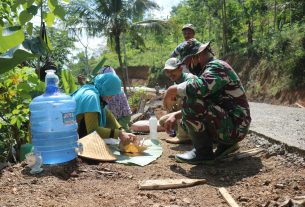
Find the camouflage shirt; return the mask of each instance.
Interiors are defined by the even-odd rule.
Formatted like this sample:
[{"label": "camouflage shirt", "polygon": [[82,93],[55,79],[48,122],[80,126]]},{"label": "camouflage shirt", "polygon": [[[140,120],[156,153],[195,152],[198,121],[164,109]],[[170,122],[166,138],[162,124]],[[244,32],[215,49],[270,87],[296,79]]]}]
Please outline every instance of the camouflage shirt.
[{"label": "camouflage shirt", "polygon": [[[178,85],[178,93],[180,96],[184,96],[182,114],[182,125],[185,129],[191,125],[192,130],[201,131],[205,129],[203,121],[209,119],[211,123],[215,123],[216,132],[221,139],[226,140],[233,136],[236,139],[240,140],[247,134],[251,120],[249,107],[245,92],[240,80],[235,72],[229,64],[223,61],[217,59],[213,59],[203,68],[203,72],[199,77],[195,77],[185,82]],[[230,123],[227,121],[229,116]],[[223,129],[224,126],[227,129]],[[218,128],[217,126],[222,126]]]},{"label": "camouflage shirt", "polygon": [[175,82],[175,84],[179,84],[184,82],[188,80],[194,76],[193,74],[189,73],[182,72],[180,79]]},{"label": "camouflage shirt", "polygon": [[[193,76],[194,78],[194,75],[190,73],[188,73],[182,72],[180,79],[175,82],[175,84],[179,84],[184,82],[192,78]],[[177,95],[175,104],[173,104],[172,111],[176,111],[181,110],[182,106],[182,102],[183,102],[182,98],[179,96],[178,97]]]}]

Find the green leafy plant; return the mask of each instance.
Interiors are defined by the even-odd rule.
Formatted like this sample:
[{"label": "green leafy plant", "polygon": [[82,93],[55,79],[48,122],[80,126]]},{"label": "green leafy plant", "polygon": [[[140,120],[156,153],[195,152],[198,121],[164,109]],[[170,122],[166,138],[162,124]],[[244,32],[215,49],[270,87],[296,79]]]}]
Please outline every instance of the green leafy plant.
[{"label": "green leafy plant", "polygon": [[0,122],[0,161],[7,160],[11,154],[11,150],[13,146],[14,146],[18,154],[21,144],[30,142],[29,129],[29,105],[33,97],[34,97],[43,93],[45,87],[44,83],[40,82],[37,77],[35,73],[33,68],[23,67],[25,68],[16,68],[0,76]]},{"label": "green leafy plant", "polygon": [[[5,72],[13,68],[19,64],[32,58],[40,56],[50,52],[49,49],[51,49],[50,41],[44,42],[42,38],[42,24],[44,20],[48,26],[52,26],[56,17],[64,20],[64,18],[66,13],[63,4],[69,2],[69,0],[63,0],[63,3],[59,3],[58,0],[24,0],[20,1],[10,0],[4,0],[0,6],[0,15],[2,20],[0,20],[0,74]],[[31,22],[32,18],[38,14],[38,11],[40,11],[41,18],[40,37],[33,36],[33,23]]]},{"label": "green leafy plant", "polygon": [[133,112],[137,111],[137,109],[139,106],[140,102],[142,98],[145,98],[145,94],[146,94],[144,90],[138,90],[134,92],[129,95],[128,99],[128,103],[132,111]]},{"label": "green leafy plant", "polygon": [[77,90],[77,85],[75,83],[75,79],[72,74],[70,70],[61,70],[61,78],[64,90],[66,94],[69,94]]}]

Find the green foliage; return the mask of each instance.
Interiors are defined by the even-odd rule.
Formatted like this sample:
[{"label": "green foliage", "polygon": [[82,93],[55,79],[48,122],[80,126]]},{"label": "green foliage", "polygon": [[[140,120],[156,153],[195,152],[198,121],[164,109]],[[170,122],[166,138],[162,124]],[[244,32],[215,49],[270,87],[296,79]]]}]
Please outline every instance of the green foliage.
[{"label": "green foliage", "polygon": [[133,93],[131,93],[128,97],[128,103],[130,107],[133,112],[137,111],[138,108],[141,100],[143,98],[145,98],[145,90],[138,90]]},{"label": "green foliage", "polygon": [[[169,57],[174,48],[181,42],[177,41],[179,42],[174,41],[173,35],[175,34],[175,28],[173,27],[168,28],[167,35],[163,35],[163,41],[157,41],[155,36],[160,30],[154,30],[152,26],[148,32],[142,31],[138,28],[141,33],[143,39],[145,43],[145,46],[135,46],[133,39],[133,35],[129,34],[126,37],[126,56],[125,56],[128,66],[147,66],[157,68],[159,68],[159,73],[163,67],[165,62]],[[117,55],[112,51],[106,51],[103,55],[107,58],[106,65],[110,65],[115,68],[119,68],[119,64],[117,62]],[[154,74],[150,73],[149,76],[158,77]],[[152,79],[152,83],[156,81]],[[180,30],[179,32],[181,37]],[[156,72],[155,70],[152,71]]]},{"label": "green foliage", "polygon": [[[91,1],[74,1],[70,9],[69,13],[73,15],[72,20],[69,24],[75,27],[75,25],[81,25],[86,27],[87,34],[93,36],[97,34],[103,33],[110,41],[115,43],[114,49],[118,57],[119,64],[121,69],[124,70],[125,69],[125,65],[122,59],[121,50],[121,35],[129,32],[130,27],[130,23],[135,20],[142,19],[144,14],[146,10],[158,8],[158,5],[154,2],[150,0],[131,0],[127,1],[121,0],[106,0],[102,1],[96,0]],[[126,93],[126,78],[123,74],[123,85]],[[75,14],[79,14],[79,17],[75,16]]]},{"label": "green foliage", "polygon": [[[153,87],[157,81],[161,86],[163,82],[168,82],[162,71],[164,63],[174,48],[184,40],[181,32],[182,24],[191,23],[196,27],[196,37],[199,41],[204,42],[212,39],[212,48],[215,54],[221,58],[225,57],[229,54],[235,54],[236,56],[253,58],[258,61],[266,59],[271,65],[275,65],[273,69],[279,75],[279,79],[283,80],[292,88],[299,87],[304,85],[304,49],[302,41],[304,30],[302,25],[304,21],[305,1],[271,0],[266,1],[258,0],[225,0],[221,1],[215,0],[208,1],[194,0],[185,0],[172,10],[170,19],[168,21],[171,27],[161,30],[161,25],[152,25],[153,21],[134,22],[125,34],[125,45],[121,40],[120,48],[126,48],[126,54],[122,54],[128,66],[139,66],[143,65],[151,67],[151,71],[149,75],[149,85]],[[107,58],[106,64],[118,69],[120,65],[117,60],[116,48],[109,44],[110,49],[102,55]],[[90,21],[94,22],[94,17]]]},{"label": "green foliage", "polygon": [[0,5],[0,27],[4,26],[4,24],[8,23],[12,25],[12,24],[17,16],[18,15],[15,2],[14,0],[1,0]]},{"label": "green foliage", "polygon": [[[70,63],[69,68],[70,68],[72,73],[75,77],[81,74],[85,75],[86,79],[90,82],[94,76],[95,77],[98,74],[99,70],[104,66],[102,65],[110,65],[113,67],[111,64],[106,64],[108,58],[104,57],[106,56],[95,58],[93,57],[88,61],[90,66],[88,70],[86,70],[85,58],[85,54],[82,52],[73,57],[75,58],[73,59],[78,59],[78,61],[76,64]],[[116,63],[117,62],[115,58],[112,61]],[[94,69],[89,69],[92,68]]]},{"label": "green foliage", "polygon": [[148,82],[148,86],[154,88],[157,84],[161,86],[167,87],[173,84],[173,82],[169,80],[164,73],[163,68],[164,67],[158,67],[152,66],[150,69],[149,77]]},{"label": "green foliage", "polygon": [[0,48],[0,53],[2,53],[8,50],[9,49],[14,47],[22,43],[24,39],[24,34],[20,26],[12,26],[14,27],[1,28],[0,26],[0,43],[1,41]]},{"label": "green foliage", "polygon": [[74,83],[76,82],[75,79],[72,74],[70,70],[61,70],[61,78],[63,85],[65,93],[68,94],[72,93],[77,90],[77,85]]},{"label": "green foliage", "polygon": [[51,49],[50,54],[54,63],[55,63],[60,70],[64,68],[67,68],[72,60],[73,59],[68,57],[71,55],[71,50],[75,49],[74,43],[75,39],[71,37],[68,36],[68,32],[63,30],[53,28],[49,28],[47,32],[50,41],[52,46],[52,51]]},{"label": "green foliage", "polygon": [[[21,1],[10,0],[1,1],[0,8],[0,61],[1,74],[23,62],[36,56],[45,55],[45,49],[51,48],[48,42],[48,46],[44,45],[40,36],[38,42],[36,37],[32,37],[33,31],[33,24],[29,22],[38,12],[40,9],[42,18],[47,22],[48,26],[52,26],[54,22],[55,16],[63,20],[65,16],[65,11],[62,5],[56,0],[48,0],[48,7],[45,6],[45,0],[25,0]],[[30,38],[25,39],[25,31]],[[31,45],[31,50],[24,45]],[[27,51],[20,49],[20,47],[25,47]]]},{"label": "green foliage", "polygon": [[[262,61],[266,59],[270,65],[275,65],[271,68],[282,82],[274,82],[277,91],[284,87],[283,82],[290,88],[305,87],[305,74],[304,59],[305,47],[303,47],[304,33],[304,28],[303,24],[305,15],[304,11],[305,1],[271,0],[266,1],[256,0],[224,0],[220,1],[214,0],[209,1],[191,0],[185,0],[173,9],[171,19],[181,26],[186,23],[192,23],[196,28],[196,38],[201,41],[212,40],[212,49],[221,56],[225,56],[233,52],[236,56],[254,58]],[[227,42],[227,50],[223,50],[226,46],[225,41]]]},{"label": "green foliage", "polygon": [[102,67],[106,61],[107,60],[104,56],[101,60],[95,67],[91,72],[91,74],[90,72],[91,76],[95,76],[99,73],[98,72]]},{"label": "green foliage", "polygon": [[28,60],[36,57],[36,55],[33,55],[30,51],[23,47],[23,45],[20,45],[15,48],[11,49],[5,56],[0,57],[0,65],[1,69],[0,70],[0,74],[5,72],[9,70],[19,64],[20,62]]},{"label": "green foliage", "polygon": [[17,153],[21,145],[21,144],[29,142],[29,105],[33,97],[44,92],[44,83],[40,82],[37,77],[35,73],[33,68],[23,67],[25,68],[17,68],[1,75],[0,78],[0,109],[0,134],[1,138],[0,143],[0,161],[6,160],[9,155],[12,146],[16,146]]},{"label": "green foliage", "polygon": [[261,53],[259,53],[263,58],[267,58],[277,66],[274,69],[284,76],[288,77],[289,81],[288,85],[292,88],[305,87],[305,43],[304,45],[305,38],[305,26],[296,25],[291,28],[286,28],[279,32],[270,39],[264,39],[257,43],[257,50]]}]

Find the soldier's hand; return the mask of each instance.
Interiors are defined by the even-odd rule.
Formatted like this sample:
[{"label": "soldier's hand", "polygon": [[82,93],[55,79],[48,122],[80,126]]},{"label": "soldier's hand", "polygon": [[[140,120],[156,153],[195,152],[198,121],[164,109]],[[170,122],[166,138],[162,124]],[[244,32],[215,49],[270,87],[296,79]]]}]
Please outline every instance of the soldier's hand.
[{"label": "soldier's hand", "polygon": [[164,98],[163,103],[164,107],[167,111],[171,111],[174,101],[175,102],[177,94],[177,86],[170,86],[166,91],[164,95]]},{"label": "soldier's hand", "polygon": [[171,114],[168,119],[164,122],[164,127],[166,132],[169,133],[172,131],[175,124],[177,120],[175,116],[175,114]]}]

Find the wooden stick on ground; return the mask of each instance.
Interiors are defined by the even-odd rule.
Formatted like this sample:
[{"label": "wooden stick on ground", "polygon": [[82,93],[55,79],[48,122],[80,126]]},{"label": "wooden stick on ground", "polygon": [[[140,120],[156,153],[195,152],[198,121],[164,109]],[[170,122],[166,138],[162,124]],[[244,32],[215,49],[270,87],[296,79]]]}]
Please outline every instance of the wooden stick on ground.
[{"label": "wooden stick on ground", "polygon": [[220,187],[222,188],[219,188],[219,191],[230,207],[239,207],[239,206],[228,192],[224,187]]},{"label": "wooden stick on ground", "polygon": [[200,184],[205,184],[207,180],[203,179],[165,179],[163,180],[146,180],[139,183],[139,189],[144,190],[160,190],[178,188],[189,187],[194,186]]},{"label": "wooden stick on ground", "polygon": [[253,156],[263,151],[263,149],[261,148],[254,148],[246,151],[242,151],[238,153],[234,154],[231,155],[223,159],[224,161],[228,161],[237,160],[248,157]]},{"label": "wooden stick on ground", "polygon": [[295,104],[299,107],[301,108],[305,108],[304,106],[296,102]]}]

